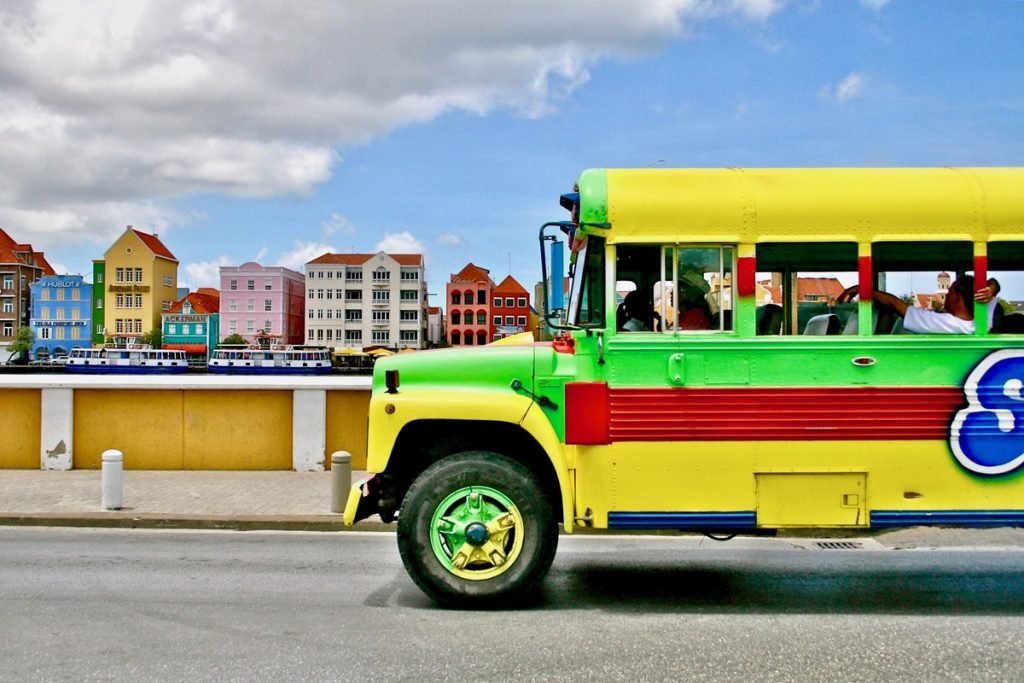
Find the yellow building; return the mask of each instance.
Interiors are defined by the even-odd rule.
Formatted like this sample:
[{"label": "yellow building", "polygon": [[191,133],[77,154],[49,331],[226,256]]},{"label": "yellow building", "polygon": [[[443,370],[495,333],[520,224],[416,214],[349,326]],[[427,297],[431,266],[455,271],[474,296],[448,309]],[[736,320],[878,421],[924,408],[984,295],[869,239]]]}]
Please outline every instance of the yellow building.
[{"label": "yellow building", "polygon": [[176,299],[178,261],[157,236],[141,232],[129,225],[123,234],[105,253],[103,296],[104,305],[105,336],[138,335],[161,329],[161,314],[168,311]]}]

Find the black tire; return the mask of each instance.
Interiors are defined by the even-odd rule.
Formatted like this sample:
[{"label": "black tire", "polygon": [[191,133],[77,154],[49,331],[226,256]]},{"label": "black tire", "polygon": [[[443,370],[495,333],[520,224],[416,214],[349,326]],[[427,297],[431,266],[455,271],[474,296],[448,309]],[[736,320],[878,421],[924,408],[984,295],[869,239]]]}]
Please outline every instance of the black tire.
[{"label": "black tire", "polygon": [[[441,604],[454,607],[473,608],[506,606],[537,588],[551,566],[557,546],[558,528],[552,506],[535,475],[523,465],[505,456],[483,451],[469,451],[447,457],[433,464],[414,481],[403,500],[398,521],[397,535],[400,554],[409,575],[426,594]],[[481,541],[479,527],[466,533],[464,543],[454,542],[440,530],[451,518],[472,508],[471,499],[484,505],[493,521],[486,526],[509,524],[508,531],[488,535],[487,541]],[[467,553],[475,553],[475,560],[463,567],[456,566],[459,559],[465,560]],[[488,548],[494,549],[493,560],[481,559]],[[502,512],[510,504],[514,509]]]}]

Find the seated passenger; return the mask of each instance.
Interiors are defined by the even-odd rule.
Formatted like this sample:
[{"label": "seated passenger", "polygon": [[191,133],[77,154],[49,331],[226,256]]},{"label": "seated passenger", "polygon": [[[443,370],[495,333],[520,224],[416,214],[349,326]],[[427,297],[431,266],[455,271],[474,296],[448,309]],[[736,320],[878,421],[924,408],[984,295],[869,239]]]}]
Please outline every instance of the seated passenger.
[{"label": "seated passenger", "polygon": [[[975,332],[971,302],[976,301],[988,304],[988,323],[991,330],[998,302],[996,295],[1000,290],[999,283],[994,279],[988,280],[988,286],[975,291],[973,276],[967,275],[957,279],[951,284],[945,299],[944,311],[935,311],[911,306],[901,299],[887,292],[877,291],[873,292],[873,300],[903,318],[903,330],[919,334],[958,334],[969,335]],[[837,303],[844,303],[857,296],[859,287],[855,285],[846,289],[837,299]]]},{"label": "seated passenger", "polygon": [[700,272],[693,270],[680,275],[678,291],[679,329],[686,330],[703,330],[712,329],[712,313],[705,296],[710,291],[710,287]]},{"label": "seated passenger", "polygon": [[660,316],[654,310],[652,304],[643,297],[639,290],[633,290],[627,294],[622,304],[622,313],[625,321],[620,328],[625,331],[658,331],[660,327]]}]

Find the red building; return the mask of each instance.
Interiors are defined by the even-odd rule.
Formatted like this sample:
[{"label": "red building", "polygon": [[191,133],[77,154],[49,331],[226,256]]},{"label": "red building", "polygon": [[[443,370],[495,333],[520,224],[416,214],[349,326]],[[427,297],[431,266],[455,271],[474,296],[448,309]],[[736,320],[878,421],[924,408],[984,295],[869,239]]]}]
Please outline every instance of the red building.
[{"label": "red building", "polygon": [[30,285],[44,275],[55,275],[55,271],[46,260],[43,253],[35,251],[31,245],[19,243],[8,235],[4,230],[0,228],[0,356],[0,360],[6,360],[9,346],[15,341],[18,329],[30,325]]},{"label": "red building", "polygon": [[448,313],[446,320],[446,339],[451,346],[482,345],[509,335],[532,330],[529,292],[510,275],[498,285],[494,284],[488,270],[470,263],[458,273],[451,275],[450,281],[446,286],[446,297]]},{"label": "red building", "polygon": [[447,341],[452,346],[484,345],[493,339],[494,331],[490,316],[491,295],[495,287],[488,270],[469,263],[458,273],[451,275],[450,280],[446,285],[447,317]]},{"label": "red building", "polygon": [[491,338],[496,339],[514,334],[532,331],[530,296],[528,291],[513,277],[509,275],[494,289],[491,308],[492,323]]}]

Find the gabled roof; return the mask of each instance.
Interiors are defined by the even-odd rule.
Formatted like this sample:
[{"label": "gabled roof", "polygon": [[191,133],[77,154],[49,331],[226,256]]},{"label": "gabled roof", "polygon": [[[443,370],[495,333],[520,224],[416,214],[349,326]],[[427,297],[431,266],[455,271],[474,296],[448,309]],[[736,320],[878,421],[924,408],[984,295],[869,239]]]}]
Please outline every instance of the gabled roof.
[{"label": "gabled roof", "polygon": [[403,266],[421,266],[423,262],[423,254],[394,254],[383,252],[343,254],[326,253],[306,263],[306,265],[321,265],[325,264],[336,265],[348,265],[353,266],[362,265],[379,254],[383,253],[396,261]]},{"label": "gabled roof", "polygon": [[30,244],[22,244],[16,242],[0,227],[0,263],[21,265],[40,268],[45,275],[56,275],[55,271],[45,258],[44,253],[34,251]]},{"label": "gabled roof", "polygon": [[494,294],[504,294],[508,293],[523,294],[528,294],[527,290],[512,276],[508,275],[494,290]]},{"label": "gabled roof", "polygon": [[179,262],[176,258],[155,234],[148,234],[135,229],[131,225],[126,229],[136,234],[144,244],[155,256],[164,258],[175,262]]},{"label": "gabled roof", "polygon": [[455,274],[451,274],[450,283],[461,282],[468,283],[487,282],[491,282],[493,287],[493,282],[490,277],[489,270],[478,266],[472,263],[468,263],[462,270]]},{"label": "gabled roof", "polygon": [[181,312],[186,301],[189,303],[193,312],[197,314],[206,314],[219,313],[219,309],[220,295],[218,290],[207,288],[203,288],[199,291],[190,293],[183,298],[172,305],[168,312],[172,314]]}]

